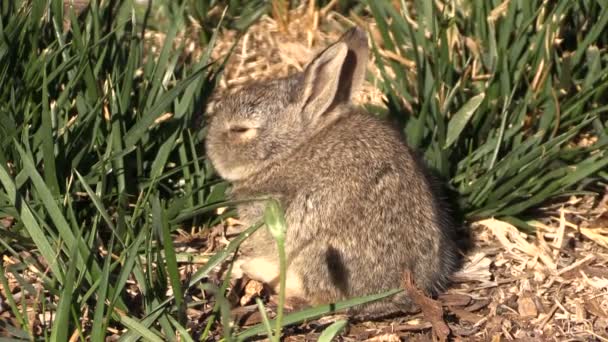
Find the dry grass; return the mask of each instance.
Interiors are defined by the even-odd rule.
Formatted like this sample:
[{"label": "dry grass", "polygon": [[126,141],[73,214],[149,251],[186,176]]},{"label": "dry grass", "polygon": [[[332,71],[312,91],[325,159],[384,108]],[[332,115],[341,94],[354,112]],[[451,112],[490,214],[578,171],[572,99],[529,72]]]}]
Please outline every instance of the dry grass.
[{"label": "dry grass", "polygon": [[[300,6],[290,12],[290,20],[285,31],[281,30],[279,23],[269,16],[264,16],[247,31],[238,43],[226,67],[223,78],[220,82],[220,89],[235,88],[250,82],[286,76],[294,72],[302,71],[308,61],[320,50],[330,43],[336,40],[344,32],[345,28],[352,26],[354,22],[338,13],[329,11],[329,8],[316,9],[309,6]],[[372,103],[378,105],[383,105],[383,94],[374,83],[366,82],[362,90],[355,99],[358,103]],[[216,45],[212,56],[217,59],[226,54],[232,46],[236,37],[237,33],[233,31],[224,31]],[[375,76],[379,75],[372,56],[368,64],[368,70]],[[324,22],[319,22],[321,16]]]}]

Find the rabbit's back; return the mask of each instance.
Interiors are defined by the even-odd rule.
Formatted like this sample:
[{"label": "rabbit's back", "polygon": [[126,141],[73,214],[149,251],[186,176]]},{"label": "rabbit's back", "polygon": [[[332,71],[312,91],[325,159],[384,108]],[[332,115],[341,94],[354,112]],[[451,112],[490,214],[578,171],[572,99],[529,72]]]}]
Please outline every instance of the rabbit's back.
[{"label": "rabbit's back", "polygon": [[[269,167],[241,186],[235,187],[235,196],[246,197],[271,194],[281,199],[286,209],[288,228],[286,243],[290,267],[298,273],[307,275],[301,279],[304,292],[316,302],[325,302],[374,293],[399,287],[406,269],[411,271],[418,286],[430,292],[441,289],[445,284],[455,262],[449,224],[444,212],[432,191],[427,178],[410,151],[402,141],[398,132],[383,122],[351,107],[335,109],[349,112],[317,134],[285,160]],[[250,239],[249,245],[259,253],[276,254],[274,247],[259,248],[271,240],[263,230],[257,238]],[[241,210],[246,211],[249,206],[244,206]]]}]

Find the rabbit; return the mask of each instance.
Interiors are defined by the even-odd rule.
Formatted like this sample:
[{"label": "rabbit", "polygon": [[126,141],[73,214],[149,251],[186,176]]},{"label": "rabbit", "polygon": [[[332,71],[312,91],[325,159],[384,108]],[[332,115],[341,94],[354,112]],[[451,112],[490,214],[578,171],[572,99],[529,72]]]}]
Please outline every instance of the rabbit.
[{"label": "rabbit", "polygon": [[[300,72],[284,78],[251,84],[219,100],[209,118],[205,145],[207,156],[217,173],[232,184],[228,196],[235,201],[263,196],[276,198],[285,210],[287,229],[285,243],[287,266],[285,291],[287,300],[308,305],[326,304],[350,298],[378,293],[401,287],[405,270],[409,271],[417,287],[432,296],[446,288],[450,275],[457,269],[458,253],[453,234],[455,230],[446,206],[437,195],[426,171],[405,143],[399,130],[352,104],[351,99],[364,82],[369,50],[366,32],[356,27],[346,32],[339,40],[322,51]],[[276,243],[266,228],[254,232],[240,247],[239,269],[250,278],[265,283],[275,291],[279,290],[279,264]],[[357,306],[347,312],[355,314],[381,315],[416,310],[416,306],[404,291],[381,301]],[[239,219],[247,226],[262,220],[265,202],[251,202],[237,206]]]}]

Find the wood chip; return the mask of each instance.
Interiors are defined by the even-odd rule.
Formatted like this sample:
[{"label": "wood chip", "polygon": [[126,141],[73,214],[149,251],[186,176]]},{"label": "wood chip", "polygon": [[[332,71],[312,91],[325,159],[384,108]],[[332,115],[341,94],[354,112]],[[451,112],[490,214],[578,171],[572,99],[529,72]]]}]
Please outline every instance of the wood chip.
[{"label": "wood chip", "polygon": [[438,301],[439,301],[445,306],[466,306],[472,303],[472,298],[470,296],[461,294],[451,294],[447,293],[449,294],[443,294],[438,296]]},{"label": "wood chip", "polygon": [[459,320],[463,320],[469,322],[473,324],[477,324],[479,322],[483,319],[484,319],[484,316],[470,312],[466,310],[459,308],[454,307],[450,307],[450,312],[454,313],[457,316]]},{"label": "wood chip", "polygon": [[364,340],[366,342],[397,342],[401,341],[401,338],[397,335],[393,333],[389,333],[380,335]]},{"label": "wood chip", "polygon": [[523,318],[536,318],[538,315],[538,310],[534,301],[531,296],[526,295],[519,297],[517,302],[518,306],[518,311],[519,315]]},{"label": "wood chip", "polygon": [[608,312],[602,308],[601,303],[601,302],[598,297],[594,297],[596,298],[588,298],[584,300],[584,305],[585,309],[593,314],[598,317],[604,319],[608,320]]},{"label": "wood chip", "polygon": [[555,274],[560,275],[573,270],[588,262],[592,261],[595,257],[593,254],[589,254],[583,259],[577,261],[568,266],[561,269]]},{"label": "wood chip", "polygon": [[476,300],[474,303],[464,309],[470,312],[474,312],[484,308],[488,306],[491,302],[491,301],[487,299],[484,299],[480,300]]},{"label": "wood chip", "polygon": [[548,255],[546,251],[529,242],[523,237],[523,233],[510,223],[492,218],[476,222],[489,228],[497,239],[507,250],[511,252],[516,250],[524,253],[530,257],[538,257],[549,270],[555,270],[556,266],[552,255]]}]

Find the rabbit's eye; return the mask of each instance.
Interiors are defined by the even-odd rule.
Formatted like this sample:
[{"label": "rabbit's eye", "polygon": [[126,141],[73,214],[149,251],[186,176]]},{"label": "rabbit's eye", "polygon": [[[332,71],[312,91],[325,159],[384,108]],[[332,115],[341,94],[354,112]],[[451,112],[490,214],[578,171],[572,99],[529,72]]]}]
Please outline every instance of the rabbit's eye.
[{"label": "rabbit's eye", "polygon": [[239,133],[239,134],[248,132],[250,129],[246,127],[242,126],[234,126],[230,128],[230,131],[233,133]]},{"label": "rabbit's eye", "polygon": [[258,129],[245,126],[234,126],[229,128],[229,134],[240,141],[247,141],[254,138],[257,134],[257,130]]}]

